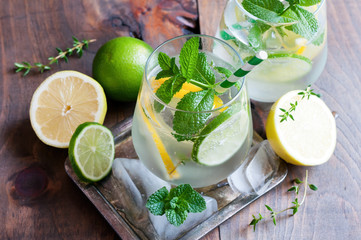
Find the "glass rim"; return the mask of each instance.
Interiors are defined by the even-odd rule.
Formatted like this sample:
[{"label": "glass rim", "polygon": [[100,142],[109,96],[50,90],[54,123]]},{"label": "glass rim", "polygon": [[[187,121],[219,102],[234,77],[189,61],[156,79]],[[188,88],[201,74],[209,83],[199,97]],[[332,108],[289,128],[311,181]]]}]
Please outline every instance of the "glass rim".
[{"label": "glass rim", "polygon": [[242,64],[244,64],[244,63],[238,52],[229,44],[221,39],[209,35],[201,34],[186,34],[188,35],[183,35],[172,38],[167,40],[155,48],[148,58],[145,65],[144,73],[144,77],[148,88],[151,89],[151,96],[157,101],[165,107],[171,110],[176,111],[190,113],[212,113],[229,106],[230,105],[238,98],[242,91],[245,86],[245,77],[242,77],[237,81],[241,83],[239,90],[237,88],[237,93],[233,96],[231,100],[219,107],[215,108],[211,110],[203,111],[188,111],[180,109],[173,107],[168,104],[164,103],[161,99],[157,97],[151,86],[148,76],[148,72],[147,68],[150,63],[151,58],[165,45],[173,41],[183,38],[200,37],[212,39],[225,45],[231,49],[235,54]]},{"label": "glass rim", "polygon": [[[237,3],[236,4],[241,11],[249,17],[255,20],[258,20],[270,24],[268,25],[277,26],[286,26],[291,25],[297,22],[296,20],[295,22],[279,23],[272,22],[265,20],[261,19],[248,12],[248,11],[244,9],[242,5],[239,1],[240,0],[233,0]],[[314,15],[316,15],[320,10],[324,4],[324,2],[327,0],[322,0],[319,4],[319,5],[316,10],[311,13]]]}]

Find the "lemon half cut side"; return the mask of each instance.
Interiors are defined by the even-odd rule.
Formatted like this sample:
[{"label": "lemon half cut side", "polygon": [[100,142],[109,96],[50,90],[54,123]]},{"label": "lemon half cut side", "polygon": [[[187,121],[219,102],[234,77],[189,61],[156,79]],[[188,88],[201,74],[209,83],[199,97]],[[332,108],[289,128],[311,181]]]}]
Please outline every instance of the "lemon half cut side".
[{"label": "lemon half cut side", "polygon": [[99,83],[87,75],[74,71],[61,71],[55,73],[42,82],[33,95],[30,106],[30,118],[31,124],[36,134],[42,142],[48,145],[60,148],[67,148],[72,135],[80,124],[87,122],[96,122],[102,124],[104,120],[107,108],[106,98],[103,89]]},{"label": "lemon half cut side", "polygon": [[[336,144],[336,126],[335,119],[330,110],[322,100],[316,96],[311,95],[309,99],[306,97],[301,100],[302,96],[297,94],[302,90],[296,90],[287,93],[274,103],[268,116],[266,124],[266,135],[274,151],[283,159],[287,162],[295,165],[310,166],[320,165],[328,161],[334,152]],[[287,110],[290,108],[290,103],[294,104],[297,100],[297,106],[295,110],[291,112],[294,119],[288,118],[287,121],[280,122],[281,118],[280,115],[284,114],[281,108]]]}]

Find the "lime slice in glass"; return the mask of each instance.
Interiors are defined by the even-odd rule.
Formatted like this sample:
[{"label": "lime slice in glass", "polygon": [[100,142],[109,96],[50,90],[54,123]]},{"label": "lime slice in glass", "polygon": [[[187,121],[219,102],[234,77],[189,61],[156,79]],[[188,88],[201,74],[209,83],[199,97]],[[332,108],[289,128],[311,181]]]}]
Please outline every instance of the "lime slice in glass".
[{"label": "lime slice in glass", "polygon": [[87,122],[78,126],[71,138],[69,146],[69,158],[74,171],[81,180],[89,182],[94,182],[102,179],[110,172],[114,158],[114,137],[109,129],[100,124],[92,122]]},{"label": "lime slice in glass", "polygon": [[219,165],[230,159],[239,149],[245,140],[248,133],[249,122],[249,116],[245,110],[240,110],[240,103],[227,109],[209,123],[202,131],[199,138],[194,143],[192,151],[192,159],[200,164],[208,166],[214,166]]},{"label": "lime slice in glass", "polygon": [[248,79],[258,79],[263,81],[272,82],[291,82],[301,78],[312,70],[312,62],[307,58],[303,56],[295,54],[281,54],[270,54],[267,60],[264,61],[259,65],[252,70],[248,75]]}]

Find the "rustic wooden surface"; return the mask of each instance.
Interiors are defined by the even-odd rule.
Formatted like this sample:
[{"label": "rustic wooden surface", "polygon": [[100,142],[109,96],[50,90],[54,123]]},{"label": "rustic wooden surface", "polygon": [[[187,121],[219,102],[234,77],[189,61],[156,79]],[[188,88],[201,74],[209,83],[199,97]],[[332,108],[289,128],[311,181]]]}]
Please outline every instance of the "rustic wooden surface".
[{"label": "rustic wooden surface", "polygon": [[[89,0],[68,0],[58,1],[32,0],[0,0],[0,108],[0,239],[119,239],[101,215],[69,179],[64,170],[64,162],[68,151],[53,148],[45,145],[37,138],[31,127],[28,113],[30,100],[35,89],[48,76],[55,71],[71,69],[91,75],[91,64],[97,49],[104,43],[114,37],[130,35],[144,40],[154,47],[167,39],[190,31],[214,34],[225,1],[193,0],[105,0],[101,1]],[[321,77],[314,86],[331,109],[337,112],[338,140],[336,150],[329,162],[317,167],[309,167],[311,181],[319,187],[319,191],[310,193],[305,204],[293,218],[285,214],[279,217],[277,227],[269,221],[260,224],[255,232],[247,225],[251,220],[251,215],[260,212],[266,214],[265,203],[277,209],[287,208],[292,200],[293,195],[285,192],[291,186],[290,179],[303,176],[306,168],[289,166],[289,176],[279,187],[258,200],[207,235],[204,239],[359,239],[361,234],[361,185],[361,112],[359,108],[361,83],[360,79],[361,59],[361,2],[353,0],[328,1],[328,30],[329,48],[328,63]],[[55,54],[55,47],[67,48],[73,35],[82,38],[97,38],[81,59],[71,58],[70,64],[62,63],[51,71],[41,74],[34,73],[24,78],[13,72],[13,63],[25,60],[32,62],[43,61]],[[118,103],[109,101],[109,110],[104,124],[109,127],[132,114],[134,103]]]}]

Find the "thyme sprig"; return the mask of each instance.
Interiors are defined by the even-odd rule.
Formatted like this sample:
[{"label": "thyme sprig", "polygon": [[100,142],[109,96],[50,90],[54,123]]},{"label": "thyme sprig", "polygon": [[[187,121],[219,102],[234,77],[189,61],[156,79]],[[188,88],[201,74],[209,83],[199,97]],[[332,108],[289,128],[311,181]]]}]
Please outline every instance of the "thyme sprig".
[{"label": "thyme sprig", "polygon": [[[293,205],[283,210],[279,211],[278,212],[273,210],[270,206],[266,205],[265,206],[270,213],[270,217],[271,217],[275,226],[276,226],[276,216],[281,213],[290,210],[292,210],[292,215],[295,215],[298,211],[299,207],[305,202],[307,192],[307,188],[309,188],[314,191],[316,191],[319,189],[313,184],[309,184],[308,181],[308,170],[306,170],[306,171],[304,182],[297,178],[292,181],[296,184],[289,189],[288,188],[288,192],[294,191],[296,193],[296,197],[292,203]],[[259,217],[258,218],[253,215],[252,214],[253,218],[249,225],[254,227],[253,228],[255,232],[256,226],[262,219],[267,219],[264,217],[259,213]],[[299,184],[303,184],[304,188],[303,198],[302,198],[301,202],[299,202],[298,197],[300,188]]]},{"label": "thyme sprig", "polygon": [[[295,111],[298,104],[298,103],[296,100],[294,103],[290,103],[290,108],[287,110],[283,108],[280,108],[280,110],[284,113],[278,116],[282,118],[281,119],[280,122],[287,121],[288,118],[291,118],[294,122],[294,116],[293,118],[292,112],[294,112]],[[298,93],[298,95],[300,95],[302,96],[301,100],[307,98],[308,101],[310,97],[312,95],[316,96],[320,98],[321,96],[320,94],[316,94],[313,89],[309,88],[312,86],[310,85],[308,85],[308,86],[305,90]]]},{"label": "thyme sprig", "polygon": [[26,61],[22,61],[21,63],[16,62],[14,63],[15,67],[15,72],[19,72],[24,71],[23,77],[24,76],[25,76],[32,70],[30,69],[35,69],[39,70],[40,73],[42,73],[46,70],[50,70],[51,69],[50,65],[56,63],[58,64],[60,59],[64,59],[64,60],[67,64],[68,60],[68,57],[74,54],[74,53],[78,55],[79,58],[81,58],[83,54],[84,49],[87,49],[89,44],[96,41],[96,39],[86,40],[79,41],[76,37],[72,36],[73,42],[73,47],[71,48],[67,48],[63,51],[62,49],[58,48],[56,48],[58,55],[54,57],[50,57],[48,58],[49,62],[46,64],[39,63],[39,62],[32,64]]}]

